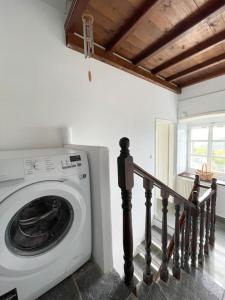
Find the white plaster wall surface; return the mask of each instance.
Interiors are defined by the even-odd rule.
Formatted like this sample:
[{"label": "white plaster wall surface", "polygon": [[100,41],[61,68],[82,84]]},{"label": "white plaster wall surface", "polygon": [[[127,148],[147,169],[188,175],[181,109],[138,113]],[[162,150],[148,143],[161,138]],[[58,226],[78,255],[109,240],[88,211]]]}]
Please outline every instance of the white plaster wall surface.
[{"label": "white plaster wall surface", "polygon": [[[47,147],[62,146],[60,127],[65,126],[73,126],[73,140],[74,144],[105,146],[109,148],[110,162],[112,237],[114,266],[121,274],[123,269],[122,246],[122,219],[120,191],[117,186],[117,170],[116,159],[119,153],[118,141],[123,135],[131,138],[131,153],[134,157],[136,162],[143,166],[150,172],[154,174],[154,154],[155,118],[176,120],[177,112],[177,95],[166,90],[97,61],[92,61],[93,81],[90,85],[87,79],[88,67],[84,60],[82,55],[65,47],[64,26],[65,15],[41,0],[0,0],[0,34],[1,38],[0,71],[0,149]],[[144,232],[144,196],[141,180],[136,180],[140,184],[135,186],[133,202],[134,246],[142,240]],[[150,161],[150,153],[153,158]]]},{"label": "white plaster wall surface", "polygon": [[86,152],[88,156],[89,167],[90,171],[90,177],[92,208],[92,254],[95,260],[101,269],[105,272],[111,271],[113,267],[112,250],[111,216],[110,197],[109,170],[109,153],[106,147],[85,146],[79,145],[66,145],[65,147],[78,149]]},{"label": "white plaster wall surface", "polygon": [[221,76],[216,78],[209,80],[203,82],[183,89],[182,93],[179,97],[178,113],[178,117],[181,119],[186,117],[190,117],[198,115],[207,114],[214,112],[225,112],[225,76]]}]

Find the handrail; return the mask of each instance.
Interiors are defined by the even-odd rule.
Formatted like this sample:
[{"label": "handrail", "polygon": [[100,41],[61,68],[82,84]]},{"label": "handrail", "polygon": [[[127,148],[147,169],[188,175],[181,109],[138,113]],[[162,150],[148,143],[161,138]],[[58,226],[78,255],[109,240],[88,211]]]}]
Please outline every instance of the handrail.
[{"label": "handrail", "polygon": [[[162,263],[158,273],[161,280],[167,282],[169,277],[168,264],[171,257],[173,254],[173,266],[172,271],[175,278],[180,279],[181,272],[181,268],[188,272],[190,271],[189,260],[191,254],[191,265],[196,268],[197,252],[198,248],[198,263],[203,264],[204,254],[209,254],[209,244],[213,246],[215,239],[216,206],[217,184],[217,180],[213,178],[210,187],[201,184],[199,176],[196,174],[193,188],[188,200],[133,162],[133,158],[130,154],[129,145],[129,138],[122,138],[120,141],[120,154],[117,160],[118,168],[118,184],[121,190],[122,205],[123,213],[123,239],[125,283],[132,291],[135,287],[134,277],[133,250],[132,202],[132,190],[134,186],[134,175],[140,176],[143,180],[143,187],[145,191],[145,205],[146,209],[145,224],[145,249],[146,253],[145,258],[145,270],[143,274],[143,279],[146,284],[150,285],[153,280],[153,274],[151,268],[151,246],[152,242],[151,225],[151,219],[152,193],[154,186],[158,187],[161,191],[162,209]],[[168,204],[170,195],[174,198],[175,220],[175,231],[172,239],[168,246],[168,233],[167,222]],[[199,192],[201,187],[209,189],[199,198]],[[197,248],[198,238],[199,233],[199,246]],[[198,231],[198,220],[200,228]]]},{"label": "handrail", "polygon": [[211,187],[206,185],[200,184],[199,184],[199,187],[206,189],[209,189]]},{"label": "handrail", "polygon": [[198,202],[200,206],[203,202],[206,202],[210,197],[211,199],[211,196],[215,194],[215,190],[214,190],[211,188],[210,188],[199,198]]},{"label": "handrail", "polygon": [[137,164],[133,163],[133,169],[135,174],[143,178],[146,178],[153,182],[155,186],[156,186],[160,189],[164,190],[170,195],[177,199],[179,199],[187,206],[191,208],[196,209],[195,205],[193,204],[181,195],[156,178],[147,172],[139,166]]}]

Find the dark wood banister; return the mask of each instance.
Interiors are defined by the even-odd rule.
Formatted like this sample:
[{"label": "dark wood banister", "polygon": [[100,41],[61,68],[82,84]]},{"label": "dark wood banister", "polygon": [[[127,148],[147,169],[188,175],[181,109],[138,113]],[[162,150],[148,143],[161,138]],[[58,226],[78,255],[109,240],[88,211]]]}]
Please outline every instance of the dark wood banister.
[{"label": "dark wood banister", "polygon": [[[118,184],[121,190],[123,214],[123,236],[125,284],[132,290],[135,288],[133,274],[134,270],[133,259],[133,239],[132,216],[132,189],[134,185],[134,173],[143,179],[143,186],[145,190],[146,221],[145,230],[146,268],[142,278],[146,284],[151,284],[152,280],[151,265],[151,206],[152,190],[154,186],[158,187],[161,191],[162,203],[162,264],[159,270],[160,278],[165,281],[168,281],[168,263],[173,254],[174,259],[173,264],[173,276],[179,280],[180,278],[179,248],[181,247],[181,267],[189,273],[189,265],[190,245],[191,247],[191,266],[196,266],[198,232],[198,219],[200,215],[200,239],[198,259],[199,264],[203,263],[203,256],[208,254],[209,244],[213,246],[215,239],[215,216],[217,188],[217,183],[215,178],[212,179],[211,187],[201,184],[198,175],[195,176],[194,186],[188,199],[185,198],[166,185],[133,162],[133,158],[130,154],[129,147],[130,143],[128,138],[121,138],[120,143],[121,151],[117,161],[118,165]],[[167,246],[167,224],[168,200],[169,196],[174,197],[175,209],[175,232],[173,238]],[[199,198],[200,187],[209,189]],[[182,238],[182,242],[179,246],[179,236],[181,232]],[[180,217],[180,208],[183,206],[184,210]],[[205,243],[203,246],[204,238],[204,226],[205,228]],[[204,225],[204,217],[206,214],[206,221]],[[188,225],[192,222],[192,226]]]},{"label": "dark wood banister", "polygon": [[[191,202],[193,198],[193,192],[195,192],[199,193],[200,182],[199,175],[196,175],[193,187],[188,199],[188,203],[192,203]],[[169,262],[172,256],[174,248],[174,242],[175,234],[173,234],[173,236],[168,246],[167,250],[167,254],[168,262]],[[183,212],[180,217],[179,222],[179,228],[181,232],[183,225],[184,227],[185,217],[185,213]],[[156,281],[159,277],[160,268],[156,274],[155,279]],[[196,210],[196,207],[195,208]]]},{"label": "dark wood banister", "polygon": [[191,204],[193,203],[189,201],[181,195],[176,192],[165,184],[147,172],[139,166],[137,164],[133,163],[133,169],[135,174],[143,178],[146,178],[153,182],[153,184],[159,188],[160,189],[166,191],[169,195],[173,196],[176,200],[179,200],[184,204],[191,208],[196,209],[195,205]]}]

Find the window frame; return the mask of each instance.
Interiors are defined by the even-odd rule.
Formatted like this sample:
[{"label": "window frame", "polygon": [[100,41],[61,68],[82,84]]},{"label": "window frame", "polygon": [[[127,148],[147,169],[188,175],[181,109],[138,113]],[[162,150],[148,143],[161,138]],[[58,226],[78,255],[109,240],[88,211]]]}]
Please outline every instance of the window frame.
[{"label": "window frame", "polygon": [[[225,156],[219,156],[213,155],[212,150],[213,142],[225,142],[225,138],[224,140],[213,140],[213,127],[218,125],[221,126],[225,126],[225,122],[213,122],[211,123],[207,123],[191,124],[188,126],[187,145],[187,163],[186,161],[187,167],[187,171],[190,173],[195,174],[196,170],[190,167],[191,157],[195,156],[198,157],[206,157],[206,162],[209,169],[212,170],[212,159],[215,158],[225,158]],[[192,140],[191,137],[191,130],[194,128],[198,128],[200,127],[208,127],[209,131],[208,132],[208,140]],[[191,151],[191,144],[193,141],[196,142],[208,142],[208,146],[207,155],[202,155],[192,154]],[[215,172],[214,170],[214,176],[218,178],[219,179],[225,180],[225,172]]]}]

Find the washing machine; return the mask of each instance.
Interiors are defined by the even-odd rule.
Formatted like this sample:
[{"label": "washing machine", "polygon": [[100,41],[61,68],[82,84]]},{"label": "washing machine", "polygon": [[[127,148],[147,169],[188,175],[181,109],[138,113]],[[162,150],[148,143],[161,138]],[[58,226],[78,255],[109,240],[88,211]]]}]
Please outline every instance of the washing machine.
[{"label": "washing machine", "polygon": [[44,150],[12,151],[0,151],[0,299],[34,300],[56,285],[84,264],[91,257],[91,215],[89,170],[87,156],[85,152],[67,149],[48,149]]}]

